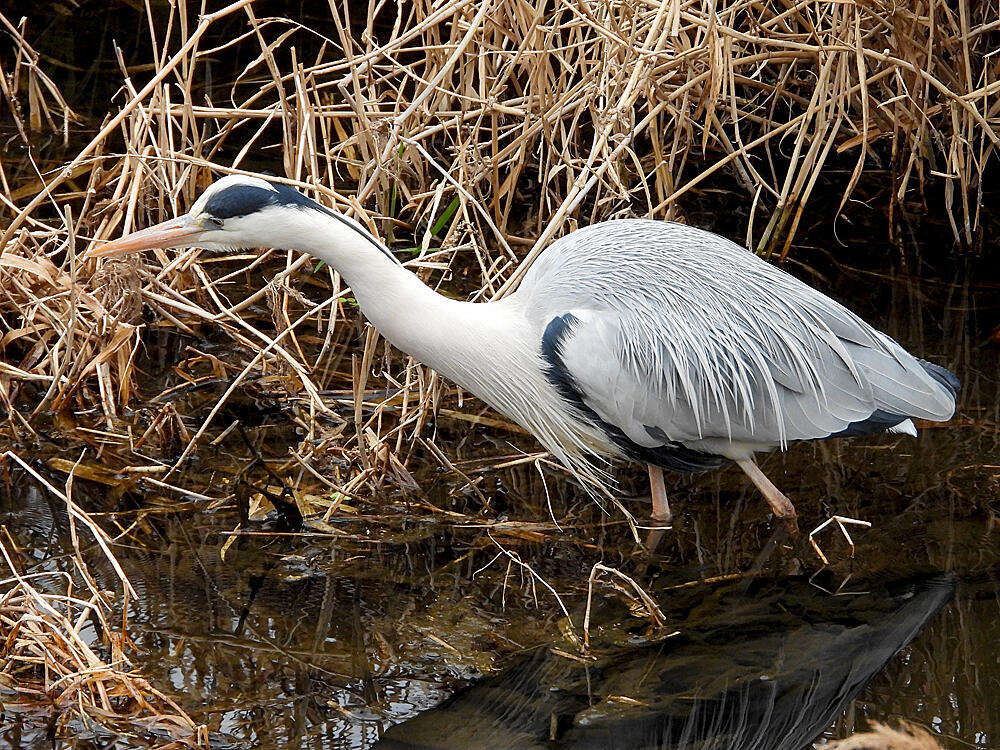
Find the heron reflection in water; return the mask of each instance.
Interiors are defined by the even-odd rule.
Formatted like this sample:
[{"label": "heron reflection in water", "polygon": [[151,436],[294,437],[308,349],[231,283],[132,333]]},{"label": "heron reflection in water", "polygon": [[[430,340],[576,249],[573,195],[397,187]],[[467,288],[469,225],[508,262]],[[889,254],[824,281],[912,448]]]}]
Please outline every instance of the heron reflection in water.
[{"label": "heron reflection in water", "polygon": [[[899,651],[911,641],[952,596],[955,583],[944,575],[875,585],[864,595],[832,596],[813,587],[805,578],[755,581],[747,591],[743,581],[686,590],[688,613],[679,601],[672,601],[671,625],[681,632],[662,641],[629,647],[599,648],[583,659],[544,646],[500,674],[457,693],[441,705],[389,729],[376,750],[748,750],[801,750],[815,740]],[[667,599],[682,600],[686,592],[674,588]]]}]

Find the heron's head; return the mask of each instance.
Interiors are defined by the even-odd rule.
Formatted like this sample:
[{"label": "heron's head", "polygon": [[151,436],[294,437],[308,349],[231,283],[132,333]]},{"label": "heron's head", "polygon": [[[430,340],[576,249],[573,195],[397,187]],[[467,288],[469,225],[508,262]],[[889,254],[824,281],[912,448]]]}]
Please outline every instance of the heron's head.
[{"label": "heron's head", "polygon": [[241,248],[274,247],[305,249],[302,240],[313,228],[314,220],[336,218],[339,224],[371,237],[358,223],[318,204],[293,188],[257,177],[231,174],[215,182],[198,198],[188,213],[89,250],[84,257],[89,258],[113,257],[154,248],[202,247],[211,250],[228,251]]}]

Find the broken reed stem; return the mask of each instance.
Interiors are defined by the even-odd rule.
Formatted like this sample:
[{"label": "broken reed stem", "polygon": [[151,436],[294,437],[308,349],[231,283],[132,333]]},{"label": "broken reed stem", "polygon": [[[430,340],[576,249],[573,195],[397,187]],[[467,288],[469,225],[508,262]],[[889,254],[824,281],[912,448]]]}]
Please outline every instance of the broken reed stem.
[{"label": "broken reed stem", "polygon": [[625,589],[619,584],[611,583],[610,585],[623,594],[634,603],[641,603],[641,607],[647,614],[653,626],[657,628],[663,627],[666,622],[666,618],[656,602],[633,578],[612,567],[607,566],[602,563],[596,563],[592,568],[588,580],[588,589],[583,629],[583,648],[589,648],[590,642],[590,622],[594,585],[598,580],[601,572],[620,579],[629,585],[630,589]]},{"label": "broken reed stem", "polygon": [[[71,524],[77,521],[82,522],[90,532],[101,551],[117,575],[125,591],[134,597],[136,593],[109,545],[113,542],[99,525],[81,508],[70,498],[73,479],[72,471],[67,480],[67,488],[65,493],[60,491],[15,452],[8,450],[0,454],[0,463],[6,464],[7,459],[14,462],[37,482],[65,504]],[[87,568],[82,559],[77,539],[75,525],[71,526],[75,550],[78,560],[78,567],[84,572]],[[92,592],[98,599],[102,599],[102,592],[92,585]],[[88,583],[91,579],[87,576]]]}]

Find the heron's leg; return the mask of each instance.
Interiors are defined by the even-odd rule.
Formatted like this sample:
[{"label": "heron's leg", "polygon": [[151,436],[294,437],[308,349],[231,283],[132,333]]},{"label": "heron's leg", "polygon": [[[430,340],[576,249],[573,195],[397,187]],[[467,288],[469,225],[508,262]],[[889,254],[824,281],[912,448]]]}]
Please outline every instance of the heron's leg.
[{"label": "heron's leg", "polygon": [[658,526],[649,530],[644,543],[646,550],[649,554],[654,554],[671,528],[668,526]]},{"label": "heron's leg", "polygon": [[780,518],[794,518],[797,514],[791,502],[764,474],[752,458],[736,460],[737,465],[742,469],[761,492],[771,507],[775,515]]},{"label": "heron's leg", "polygon": [[663,473],[663,469],[657,466],[648,463],[648,469],[650,482],[652,505],[652,519],[661,524],[669,524],[672,519],[672,514],[670,510],[666,494]]}]

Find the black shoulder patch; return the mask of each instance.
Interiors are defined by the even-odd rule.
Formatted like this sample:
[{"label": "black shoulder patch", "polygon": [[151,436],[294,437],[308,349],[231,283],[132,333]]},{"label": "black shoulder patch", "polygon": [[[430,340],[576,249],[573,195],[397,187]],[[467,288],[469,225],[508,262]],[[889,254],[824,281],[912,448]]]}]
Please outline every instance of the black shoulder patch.
[{"label": "black shoulder patch", "polygon": [[545,375],[547,379],[567,404],[589,421],[594,422],[596,416],[583,400],[582,395],[572,374],[566,369],[562,359],[562,350],[565,338],[579,320],[569,312],[550,319],[543,333],[540,348],[542,356],[546,363]]},{"label": "black shoulder patch", "polygon": [[561,357],[563,340],[573,327],[579,320],[570,313],[566,313],[549,321],[542,336],[541,345],[542,355],[548,362],[550,367],[561,368],[562,364]]},{"label": "black shoulder patch", "polygon": [[546,363],[546,377],[570,408],[574,409],[580,417],[601,429],[609,439],[619,447],[624,455],[634,461],[656,465],[676,472],[695,473],[716,468],[726,461],[722,457],[690,449],[677,442],[670,441],[660,428],[645,426],[646,431],[653,437],[664,441],[664,445],[650,448],[636,444],[618,427],[602,419],[585,401],[577,383],[562,361],[562,350],[565,338],[580,320],[568,312],[549,320],[541,339],[541,353]]}]

